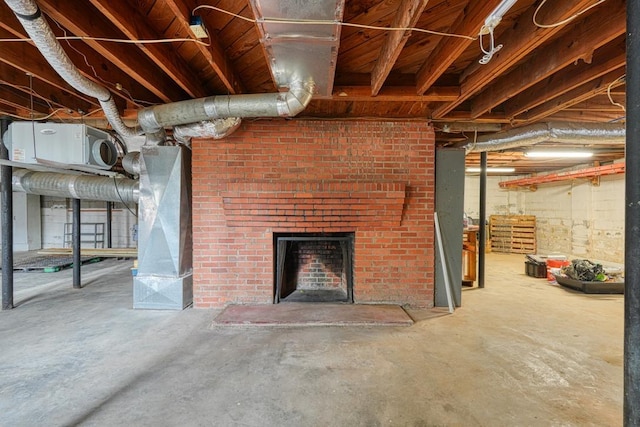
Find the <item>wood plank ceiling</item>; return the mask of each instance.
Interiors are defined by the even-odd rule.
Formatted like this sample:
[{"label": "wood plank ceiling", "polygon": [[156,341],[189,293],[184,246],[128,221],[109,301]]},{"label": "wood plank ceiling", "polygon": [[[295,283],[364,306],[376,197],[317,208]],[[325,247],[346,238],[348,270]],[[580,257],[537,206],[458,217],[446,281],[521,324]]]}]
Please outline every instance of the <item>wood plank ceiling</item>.
[{"label": "wood plank ceiling", "polygon": [[[620,122],[625,120],[625,0],[518,0],[495,30],[495,43],[504,45],[486,65],[478,63],[483,54],[477,37],[487,16],[501,0],[346,0],[342,19],[345,24],[342,28],[332,97],[314,100],[298,118],[381,120],[387,119],[432,120],[437,131],[437,144],[456,147],[473,141],[476,135],[545,121]],[[211,95],[272,92],[277,91],[249,0],[89,0],[81,4],[71,0],[36,0],[57,36],[88,37],[60,41],[67,54],[84,75],[114,92],[123,117],[133,118],[136,110],[144,106]],[[91,120],[101,117],[96,100],[80,94],[59,78],[34,47],[6,3],[0,0],[0,114],[29,119],[50,116],[50,120]],[[489,166],[514,165],[520,174],[571,166],[556,160],[543,162],[524,159],[522,151],[489,154]],[[188,25],[194,9],[203,4],[221,9],[197,9],[210,37],[198,42]],[[595,146],[595,161],[606,162],[624,157],[624,147]],[[386,31],[385,27],[412,27],[437,33],[418,31]],[[180,39],[172,42],[140,44],[142,40]],[[479,155],[468,155],[467,164],[477,163]]]}]

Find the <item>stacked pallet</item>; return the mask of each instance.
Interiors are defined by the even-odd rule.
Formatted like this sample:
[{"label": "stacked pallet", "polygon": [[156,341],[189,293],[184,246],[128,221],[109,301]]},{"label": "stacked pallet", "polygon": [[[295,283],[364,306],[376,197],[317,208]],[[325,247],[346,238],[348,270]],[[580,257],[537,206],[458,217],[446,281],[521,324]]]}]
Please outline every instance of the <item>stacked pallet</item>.
[{"label": "stacked pallet", "polygon": [[531,215],[491,215],[490,220],[491,250],[497,252],[527,254],[536,253],[536,217]]}]

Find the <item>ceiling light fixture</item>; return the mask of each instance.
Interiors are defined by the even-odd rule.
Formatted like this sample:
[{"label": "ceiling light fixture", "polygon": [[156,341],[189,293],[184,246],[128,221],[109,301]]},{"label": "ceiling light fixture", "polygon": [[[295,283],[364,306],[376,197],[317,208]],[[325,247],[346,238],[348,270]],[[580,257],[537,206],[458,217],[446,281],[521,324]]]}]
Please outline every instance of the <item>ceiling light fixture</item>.
[{"label": "ceiling light fixture", "polygon": [[[515,172],[515,168],[509,167],[494,167],[492,168],[487,168],[487,173],[511,173]],[[479,167],[470,167],[466,168],[466,173],[477,173],[481,172],[481,168]]]},{"label": "ceiling light fixture", "polygon": [[[479,33],[480,47],[482,51],[485,55],[479,60],[480,64],[486,65],[492,58],[494,54],[500,50],[503,46],[502,44],[495,45],[494,36],[493,32],[504,16],[516,2],[518,0],[503,0],[487,17],[484,24],[481,28]],[[485,50],[483,45],[482,38],[483,35],[489,35],[490,39],[490,45],[489,50]]]},{"label": "ceiling light fixture", "polygon": [[529,151],[524,153],[524,156],[530,158],[589,158],[593,156],[593,152],[581,151]]}]

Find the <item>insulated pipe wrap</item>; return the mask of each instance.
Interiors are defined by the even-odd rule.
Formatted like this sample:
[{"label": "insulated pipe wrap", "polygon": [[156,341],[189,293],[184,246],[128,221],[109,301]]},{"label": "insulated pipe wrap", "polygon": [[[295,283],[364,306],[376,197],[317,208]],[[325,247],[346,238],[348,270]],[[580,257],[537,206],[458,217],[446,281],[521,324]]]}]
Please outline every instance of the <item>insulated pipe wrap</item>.
[{"label": "insulated pipe wrap", "polygon": [[289,92],[279,93],[235,95],[231,96],[215,96],[183,101],[150,107],[139,111],[138,116],[139,123],[145,132],[152,132],[165,127],[190,124],[216,119],[252,117],[293,117],[304,109],[312,98],[315,86],[311,80],[304,82],[291,82]]},{"label": "insulated pipe wrap", "polygon": [[241,119],[236,117],[231,118],[218,119],[174,127],[173,131],[173,135],[176,141],[188,143],[193,138],[207,138],[220,139],[225,137],[235,131],[241,123]]},{"label": "insulated pipe wrap", "polygon": [[624,124],[612,123],[586,123],[578,124],[559,122],[548,122],[514,129],[504,132],[479,137],[476,143],[466,144],[465,149],[467,154],[473,152],[484,152],[506,150],[533,145],[547,141],[560,143],[589,144],[605,144],[624,145],[626,132]]},{"label": "insulated pipe wrap", "polygon": [[46,172],[36,172],[23,169],[17,169],[13,171],[12,181],[13,191],[18,191],[33,194],[88,200],[107,201],[127,203],[137,203],[139,196],[139,181],[123,178],[115,178],[85,175],[69,175]]},{"label": "insulated pipe wrap", "polygon": [[47,61],[62,78],[73,87],[84,94],[98,99],[105,113],[107,119],[117,133],[126,137],[131,137],[139,134],[136,130],[128,127],[122,120],[110,92],[105,88],[85,77],[80,73],[61,47],[47,22],[41,14],[37,5],[34,0],[5,0],[5,2],[13,11],[29,36]]}]

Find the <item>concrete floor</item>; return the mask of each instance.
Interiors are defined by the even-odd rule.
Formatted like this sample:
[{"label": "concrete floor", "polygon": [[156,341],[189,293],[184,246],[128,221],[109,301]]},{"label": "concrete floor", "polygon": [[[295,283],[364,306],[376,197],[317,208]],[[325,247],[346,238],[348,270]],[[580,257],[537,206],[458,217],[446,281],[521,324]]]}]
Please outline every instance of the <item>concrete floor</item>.
[{"label": "concrete floor", "polygon": [[486,289],[463,289],[463,307],[450,316],[445,310],[409,310],[416,323],[409,327],[265,327],[211,326],[218,311],[189,309],[181,312],[132,311],[130,261],[109,260],[83,268],[84,290],[72,290],[70,269],[57,273],[16,273],[16,310],[0,312],[0,425],[17,426],[97,425],[210,426],[556,426],[613,426],[622,424],[622,370],[623,296],[583,295],[524,275],[524,256],[489,254]]}]

